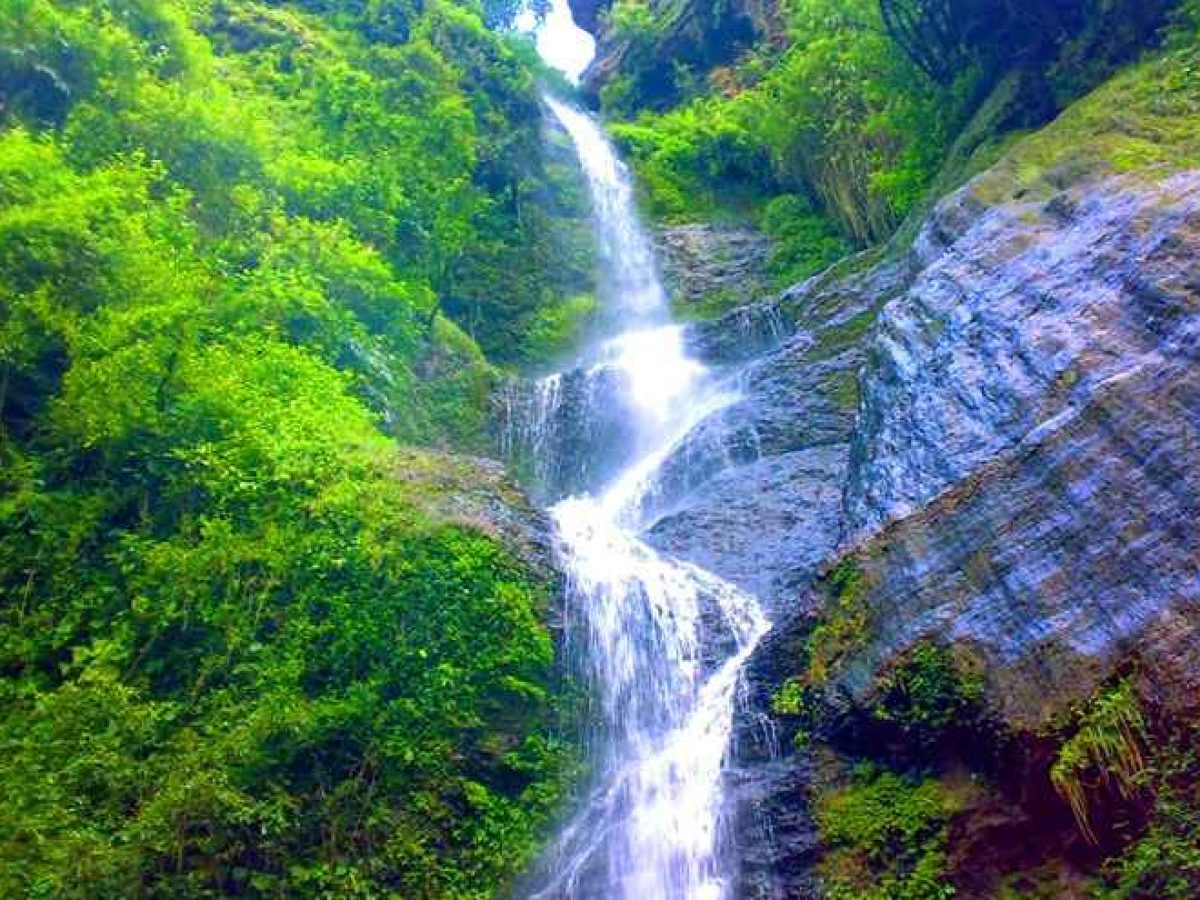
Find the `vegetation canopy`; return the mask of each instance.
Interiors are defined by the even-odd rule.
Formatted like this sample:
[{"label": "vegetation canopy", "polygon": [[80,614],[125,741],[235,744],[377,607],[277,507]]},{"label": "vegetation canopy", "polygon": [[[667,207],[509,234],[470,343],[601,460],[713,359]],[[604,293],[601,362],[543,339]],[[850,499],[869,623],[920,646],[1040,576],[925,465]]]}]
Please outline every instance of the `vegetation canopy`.
[{"label": "vegetation canopy", "polygon": [[361,4],[232,0],[3,0],[0,4],[0,749],[0,894],[7,896],[322,896],[487,897],[499,892],[531,857],[575,765],[567,746],[553,737],[562,695],[548,626],[549,584],[482,516],[456,514],[444,495],[498,494],[496,502],[518,505],[483,467],[406,445],[484,449],[488,396],[497,368],[544,352],[525,336],[591,287],[584,206],[554,147],[543,141],[536,58],[526,40],[486,29],[512,20],[513,4],[399,0]]}]

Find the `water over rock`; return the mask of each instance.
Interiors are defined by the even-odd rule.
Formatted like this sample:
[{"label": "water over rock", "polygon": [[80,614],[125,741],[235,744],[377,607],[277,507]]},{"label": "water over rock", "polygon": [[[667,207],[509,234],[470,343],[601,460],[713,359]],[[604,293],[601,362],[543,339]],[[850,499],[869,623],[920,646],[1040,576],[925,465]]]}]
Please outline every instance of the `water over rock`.
[{"label": "water over rock", "polygon": [[[686,561],[762,598],[776,624],[745,663],[724,774],[725,802],[734,812],[726,849],[738,858],[731,895],[756,900],[815,897],[821,845],[809,806],[825,765],[793,742],[802,713],[782,714],[781,686],[812,688],[821,721],[807,734],[844,763],[867,757],[907,774],[941,775],[953,763],[987,779],[981,763],[930,745],[846,747],[818,729],[836,720],[861,722],[878,712],[889,679],[923,647],[968,657],[979,680],[980,741],[1011,739],[999,756],[1026,746],[1033,761],[1016,788],[991,807],[1036,832],[1044,808],[1078,845],[1073,816],[1050,786],[1048,767],[1079,704],[1131,673],[1154,688],[1162,707],[1196,705],[1200,680],[1200,174],[1145,148],[1168,134],[1120,116],[1110,122],[1092,108],[1040,142],[1036,137],[945,200],[888,252],[863,255],[765,301],[751,285],[731,313],[689,326],[683,341],[731,395],[673,438],[636,496],[638,540],[669,559]],[[830,587],[851,572],[853,617],[821,676],[811,676],[809,635],[841,595]],[[704,636],[688,651],[708,676],[734,648],[722,635],[719,605],[700,596],[691,608]],[[1115,128],[1119,160],[1088,144],[1097,120]],[[609,436],[564,439],[563,446],[628,441],[616,416]],[[976,871],[969,896],[995,896],[985,871]],[[1160,161],[1129,173],[1132,150]],[[988,821],[967,828],[985,845]],[[704,293],[712,273],[697,265]]]},{"label": "water over rock", "polygon": [[628,400],[624,373],[613,367],[582,366],[543,380],[511,379],[496,393],[495,426],[502,454],[527,475],[532,488],[543,502],[551,502],[606,482],[637,455],[636,414]]},{"label": "water over rock", "polygon": [[594,705],[588,746],[592,783],[530,877],[525,893],[544,900],[592,897],[635,899],[721,897],[729,876],[722,772],[731,733],[741,666],[768,625],[754,596],[688,562],[657,551],[643,539],[648,506],[643,500],[672,445],[708,414],[728,404],[731,394],[721,378],[688,355],[681,330],[672,323],[650,244],[637,219],[628,175],[595,120],[548,97],[546,103],[572,136],[592,194],[602,273],[600,293],[610,333],[587,349],[578,369],[533,383],[512,383],[500,397],[508,456],[532,464],[532,477],[548,498],[568,495],[553,507],[566,579],[567,628]]},{"label": "water over rock", "polygon": [[843,531],[843,493],[859,399],[859,373],[865,362],[864,342],[880,305],[908,282],[908,267],[889,265],[814,278],[769,303],[757,303],[714,322],[691,326],[688,343],[693,352],[728,369],[739,387],[739,400],[702,421],[674,450],[660,468],[654,492],[648,498],[658,516],[649,538],[656,546],[694,562],[755,593],[777,616],[792,611],[820,562],[834,550]]},{"label": "water over rock", "polygon": [[690,352],[697,357],[715,365],[727,365],[746,362],[775,348],[793,332],[791,324],[782,314],[778,300],[772,299],[740,306],[715,319],[693,323],[689,328],[686,338]]}]

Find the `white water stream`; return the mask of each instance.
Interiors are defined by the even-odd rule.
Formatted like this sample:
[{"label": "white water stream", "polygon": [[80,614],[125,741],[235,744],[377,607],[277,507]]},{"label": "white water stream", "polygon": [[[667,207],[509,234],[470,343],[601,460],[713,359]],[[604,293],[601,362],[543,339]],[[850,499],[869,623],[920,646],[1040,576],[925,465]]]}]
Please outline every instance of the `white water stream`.
[{"label": "white water stream", "polygon": [[[602,263],[601,294],[616,333],[586,354],[590,373],[619,373],[601,382],[620,395],[600,400],[633,411],[634,460],[607,482],[557,504],[552,511],[560,534],[569,581],[568,611],[583,642],[580,654],[600,703],[594,789],[564,829],[543,864],[545,874],[534,896],[545,900],[719,900],[729,895],[723,840],[722,770],[729,748],[740,667],[769,626],[755,598],[696,567],[656,552],[641,537],[654,522],[644,520],[642,498],[653,488],[656,472],[678,442],[703,419],[737,397],[686,352],[681,328],[673,324],[650,243],[636,215],[629,176],[595,119],[548,97],[550,109],[571,136],[590,188]],[[554,416],[561,376],[552,376],[538,389],[537,415]],[[525,423],[535,435],[547,422]]]}]

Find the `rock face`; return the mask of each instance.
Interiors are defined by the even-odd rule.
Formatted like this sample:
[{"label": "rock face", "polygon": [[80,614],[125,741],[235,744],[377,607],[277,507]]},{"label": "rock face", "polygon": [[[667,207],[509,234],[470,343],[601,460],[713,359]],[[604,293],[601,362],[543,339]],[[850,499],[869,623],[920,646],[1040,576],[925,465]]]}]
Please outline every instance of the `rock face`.
[{"label": "rock face", "polygon": [[403,449],[397,452],[394,464],[397,477],[427,514],[436,520],[465,526],[482,532],[502,543],[538,576],[548,582],[557,582],[561,576],[554,546],[553,527],[548,515],[531,500],[510,478],[504,465],[497,461],[434,451]]},{"label": "rock face", "polygon": [[694,318],[711,310],[745,306],[748,298],[755,299],[766,294],[769,281],[766,270],[771,251],[771,240],[761,232],[746,227],[722,227],[694,224],[659,229],[656,243],[665,281],[677,307],[685,318]]},{"label": "rock face", "polygon": [[611,6],[611,0],[569,0],[569,4],[573,18],[579,27],[595,36],[599,31],[601,14],[605,13]]},{"label": "rock face", "polygon": [[778,630],[768,634],[744,670],[745,697],[735,716],[733,757],[726,783],[730,804],[735,813],[734,836],[737,865],[733,895],[741,900],[816,900],[822,896],[816,870],[819,855],[819,835],[809,808],[814,762],[809,756],[792,752],[794,732],[770,715],[772,696],[778,685],[790,678],[792,662],[802,650],[794,632]]},{"label": "rock face", "polygon": [[695,0],[649,0],[647,6],[656,23],[652,36],[640,32],[635,40],[629,35],[616,33],[608,24],[606,15],[613,5],[612,0],[570,0],[573,16],[578,24],[597,38],[597,56],[583,78],[585,91],[594,95],[617,74],[631,75],[638,84],[640,99],[649,106],[664,107],[680,99],[676,78],[676,66],[683,66],[702,76],[714,67],[728,62],[740,52],[776,30],[777,0],[734,0],[717,4]]},{"label": "rock face", "polygon": [[1141,655],[1197,660],[1200,593],[1200,368],[1200,174],[1192,172],[1152,185],[1122,177],[1074,187],[1046,200],[980,209],[967,192],[943,205],[917,245],[924,270],[909,291],[885,310],[874,342],[846,493],[848,539],[868,546],[870,597],[881,624],[873,654],[882,658],[929,630],[974,645],[989,662],[1007,718],[1033,725],[1090,691],[1136,641]]},{"label": "rock face", "polygon": [[[768,580],[780,621],[747,669],[749,704],[742,731],[752,735],[778,687],[798,672],[807,628],[802,614],[822,601],[803,586],[836,558],[852,558],[860,571],[869,630],[833,686],[852,704],[869,704],[881,673],[920,641],[968,647],[983,666],[989,708],[1008,729],[1031,732],[1092,693],[1131,661],[1175,698],[1194,697],[1200,686],[1200,258],[1200,172],[1183,172],[1156,180],[1116,176],[1068,181],[1053,192],[993,199],[1004,167],[943,201],[923,229],[905,264],[801,287],[782,303],[792,337],[748,367],[746,400],[724,413],[723,435],[760,434],[765,457],[725,471],[655,530],[664,546],[749,582]],[[755,850],[743,855],[744,897],[808,897],[813,839],[802,813],[805,758],[772,759],[759,739],[740,743],[731,782],[740,811],[738,836]],[[843,326],[866,308],[863,283],[878,285],[879,314],[866,333],[825,359],[812,348],[837,325],[816,329],[795,311],[837,307]],[[823,367],[858,373],[856,401],[841,411],[821,384]],[[847,453],[844,464],[805,474],[795,448],[805,443]],[[695,341],[721,359],[736,353],[709,335]],[[740,521],[746,540],[734,549]]]}]

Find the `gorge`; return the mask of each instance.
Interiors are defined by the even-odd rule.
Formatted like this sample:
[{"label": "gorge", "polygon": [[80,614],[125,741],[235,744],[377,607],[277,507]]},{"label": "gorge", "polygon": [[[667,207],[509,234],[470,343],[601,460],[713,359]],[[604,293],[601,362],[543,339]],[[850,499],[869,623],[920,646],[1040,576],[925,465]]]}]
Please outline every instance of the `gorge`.
[{"label": "gorge", "polygon": [[[691,415],[656,456],[634,520],[649,545],[759,598],[776,625],[756,650],[735,641],[748,683],[719,777],[723,844],[730,868],[711,896],[762,898],[822,897],[841,876],[819,878],[820,860],[847,852],[820,835],[838,832],[828,815],[849,815],[899,773],[888,802],[902,809],[909,792],[927,792],[929,806],[893,823],[878,809],[879,826],[922,835],[914,849],[899,847],[855,865],[895,872],[881,896],[943,896],[918,870],[938,858],[964,896],[998,896],[1000,876],[1060,896],[1081,896],[1089,862],[1120,838],[1092,830],[1145,827],[1155,788],[1086,788],[1070,803],[1063,767],[1044,749],[1088,720],[1087,704],[1118,696],[1138,707],[1124,745],[1142,761],[1171,722],[1192,716],[1197,623],[1196,463],[1190,451],[1200,411],[1191,387],[1195,333],[1197,202],[1192,141],[1136,179],[1109,170],[1130,126],[1103,119],[1103,103],[1135,107],[1162,75],[1149,66],[1106,87],[943,200],[911,232],[911,245],[842,265],[770,298],[754,297],[722,317],[682,328],[684,346],[730,394],[715,403],[684,394]],[[602,367],[556,378],[554,402],[540,411],[567,421],[540,425],[541,447],[569,447],[591,459],[587,441],[636,447],[639,429],[592,428],[590,409],[621,398],[625,380]],[[687,882],[658,882],[629,896],[710,896]],[[1111,763],[1098,755],[1082,763],[1106,782],[1149,778],[1144,760],[1125,776],[1104,772]],[[1194,97],[1158,106],[1156,116],[1187,116]],[[662,818],[656,848],[688,829]],[[592,461],[619,486],[622,468]],[[657,355],[660,365],[677,351],[664,339]],[[617,869],[637,879],[634,853]],[[623,896],[616,880],[594,896]],[[700,615],[701,634],[723,618]],[[1143,382],[1164,393],[1138,400]],[[1095,155],[1086,163],[1071,155],[1085,146]],[[573,548],[578,528],[561,520]],[[561,896],[593,896],[577,885]]]},{"label": "gorge", "polygon": [[1200,3],[1189,0],[16,0],[0,4],[0,897],[399,898],[406,900],[1194,900],[1200,880]]}]

